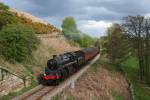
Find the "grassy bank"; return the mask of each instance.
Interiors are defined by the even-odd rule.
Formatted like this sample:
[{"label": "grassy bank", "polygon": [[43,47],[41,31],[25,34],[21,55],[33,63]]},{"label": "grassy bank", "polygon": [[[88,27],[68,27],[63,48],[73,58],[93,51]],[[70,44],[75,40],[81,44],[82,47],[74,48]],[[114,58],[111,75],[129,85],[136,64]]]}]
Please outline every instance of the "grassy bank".
[{"label": "grassy bank", "polygon": [[[92,66],[91,68],[92,72],[97,73],[99,68],[100,67],[101,67],[108,70],[109,71],[111,72],[109,73],[114,73],[118,72],[121,73],[120,69],[116,66],[110,63],[109,62],[109,61],[106,57],[102,55]],[[125,100],[125,97],[121,94],[119,92],[113,91],[112,90],[112,94],[113,100]]]},{"label": "grassy bank", "polygon": [[[127,74],[128,79],[130,80],[133,86],[135,96],[136,100],[150,100],[150,88],[148,88],[148,86],[139,80],[139,73],[138,71],[139,67],[138,63],[138,59],[134,57],[129,57],[129,58],[122,62],[121,64],[122,68]],[[100,65],[111,71],[115,71],[113,72],[118,71],[116,72],[120,71],[119,66],[115,66],[115,65],[109,63],[108,59],[104,57],[100,57],[102,58],[100,59],[95,63],[91,69],[94,71],[92,72],[96,72],[99,66]],[[120,96],[118,97],[118,95],[114,95],[115,97],[113,98],[117,98],[117,99],[117,100],[121,100],[123,99],[118,99],[118,98],[122,98]]]},{"label": "grassy bank", "polygon": [[137,100],[150,100],[150,87],[148,90],[148,86],[140,81],[139,79],[139,75],[138,71],[139,67],[138,63],[138,59],[137,59],[134,57],[129,57],[128,59],[121,64],[123,69],[127,74],[128,78],[131,82],[133,86],[134,91],[136,99]]}]

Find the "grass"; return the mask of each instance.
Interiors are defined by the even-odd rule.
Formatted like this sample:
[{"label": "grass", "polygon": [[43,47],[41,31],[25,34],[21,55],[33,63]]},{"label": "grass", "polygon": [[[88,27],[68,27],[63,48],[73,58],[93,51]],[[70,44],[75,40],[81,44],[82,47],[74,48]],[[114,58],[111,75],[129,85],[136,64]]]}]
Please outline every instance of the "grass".
[{"label": "grass", "polygon": [[117,92],[113,92],[112,95],[113,93],[113,100],[125,100],[124,96]]},{"label": "grass", "polygon": [[136,100],[150,100],[150,89],[149,89],[145,87],[149,87],[148,86],[140,81],[138,77],[139,76],[138,71],[139,67],[138,63],[138,59],[134,57],[129,57],[128,59],[121,64],[122,68],[127,74],[127,75],[133,86],[133,87],[135,94]]},{"label": "grass", "polygon": [[[138,59],[134,57],[129,57],[129,58],[122,62],[121,64],[122,68],[127,74],[128,79],[130,80],[133,86],[134,91],[136,100],[150,100],[150,89],[149,89],[145,87],[149,87],[148,86],[140,81],[138,77],[139,76],[138,71],[139,67],[138,63]],[[99,67],[103,67],[109,70],[110,71],[114,72],[118,71],[116,72],[121,72],[119,68],[119,66],[114,65],[110,63],[109,62],[107,58],[103,56],[101,56],[100,59],[99,59],[95,62],[91,68],[91,69],[93,72],[97,72],[97,70]],[[113,93],[114,100],[124,100],[121,95],[117,94],[118,93]]]},{"label": "grass", "polygon": [[119,71],[119,68],[116,66],[110,63],[109,62],[109,61],[105,56],[101,55],[101,57],[92,65],[91,69],[93,72],[97,72],[99,67],[102,67],[108,69],[108,70],[113,72],[118,71]]}]

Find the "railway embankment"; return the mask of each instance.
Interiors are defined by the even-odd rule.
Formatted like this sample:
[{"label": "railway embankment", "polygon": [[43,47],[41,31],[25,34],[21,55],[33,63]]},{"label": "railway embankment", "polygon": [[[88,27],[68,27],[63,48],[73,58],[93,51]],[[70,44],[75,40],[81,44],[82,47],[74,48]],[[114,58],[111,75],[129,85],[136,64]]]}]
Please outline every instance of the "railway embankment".
[{"label": "railway embankment", "polygon": [[66,88],[63,92],[59,93],[57,96],[53,97],[53,99],[51,100],[85,100],[131,100],[130,94],[129,91],[129,86],[125,76],[115,67],[110,65],[104,61],[103,57],[100,58],[100,59],[96,61],[96,63],[91,66],[88,70],[78,81],[75,85],[75,87],[74,89],[70,88]]},{"label": "railway embankment", "polygon": [[64,89],[68,87],[74,88],[76,87],[74,87],[77,82],[78,84],[78,79],[86,72],[88,68],[90,68],[93,63],[98,59],[100,55],[97,55],[96,57],[80,70],[76,73],[71,76],[63,82],[61,83],[57,86],[44,86],[40,85],[36,87],[28,92],[24,93],[24,94],[17,97],[12,100],[28,100],[32,99],[33,100],[37,100],[41,99],[44,100],[48,100],[55,96],[59,93],[63,91]]}]

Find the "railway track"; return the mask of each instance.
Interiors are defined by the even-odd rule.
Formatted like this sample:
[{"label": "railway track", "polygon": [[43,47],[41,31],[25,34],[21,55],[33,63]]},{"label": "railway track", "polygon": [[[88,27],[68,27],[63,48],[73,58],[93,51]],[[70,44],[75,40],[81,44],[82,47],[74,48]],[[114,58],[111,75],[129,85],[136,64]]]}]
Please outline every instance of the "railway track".
[{"label": "railway track", "polygon": [[44,86],[40,85],[38,86],[32,90],[24,94],[13,99],[14,100],[41,100],[42,97],[49,92],[55,88],[54,86]]},{"label": "railway track", "polygon": [[57,86],[46,86],[40,85],[36,87],[30,91],[26,93],[24,93],[24,94],[13,99],[14,100],[49,100],[54,96],[63,91],[63,89],[64,89],[68,86],[73,82],[74,82],[87,70],[90,66],[91,65],[98,59],[100,55],[98,55],[90,62],[89,63],[89,64],[84,67],[79,71],[73,75],[71,76],[59,85]]}]

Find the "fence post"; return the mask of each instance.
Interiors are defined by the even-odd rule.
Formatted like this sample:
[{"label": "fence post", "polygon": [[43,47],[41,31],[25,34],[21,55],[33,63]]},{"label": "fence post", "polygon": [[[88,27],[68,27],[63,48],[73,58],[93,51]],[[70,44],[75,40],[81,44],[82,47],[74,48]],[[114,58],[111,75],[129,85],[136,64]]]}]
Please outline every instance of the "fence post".
[{"label": "fence post", "polygon": [[4,73],[3,69],[1,70],[2,76],[2,82],[4,79]]},{"label": "fence post", "polygon": [[71,80],[70,86],[72,90],[73,89],[75,88],[75,80]]},{"label": "fence post", "polygon": [[26,78],[25,77],[22,79],[24,83],[24,87],[26,87]]}]

